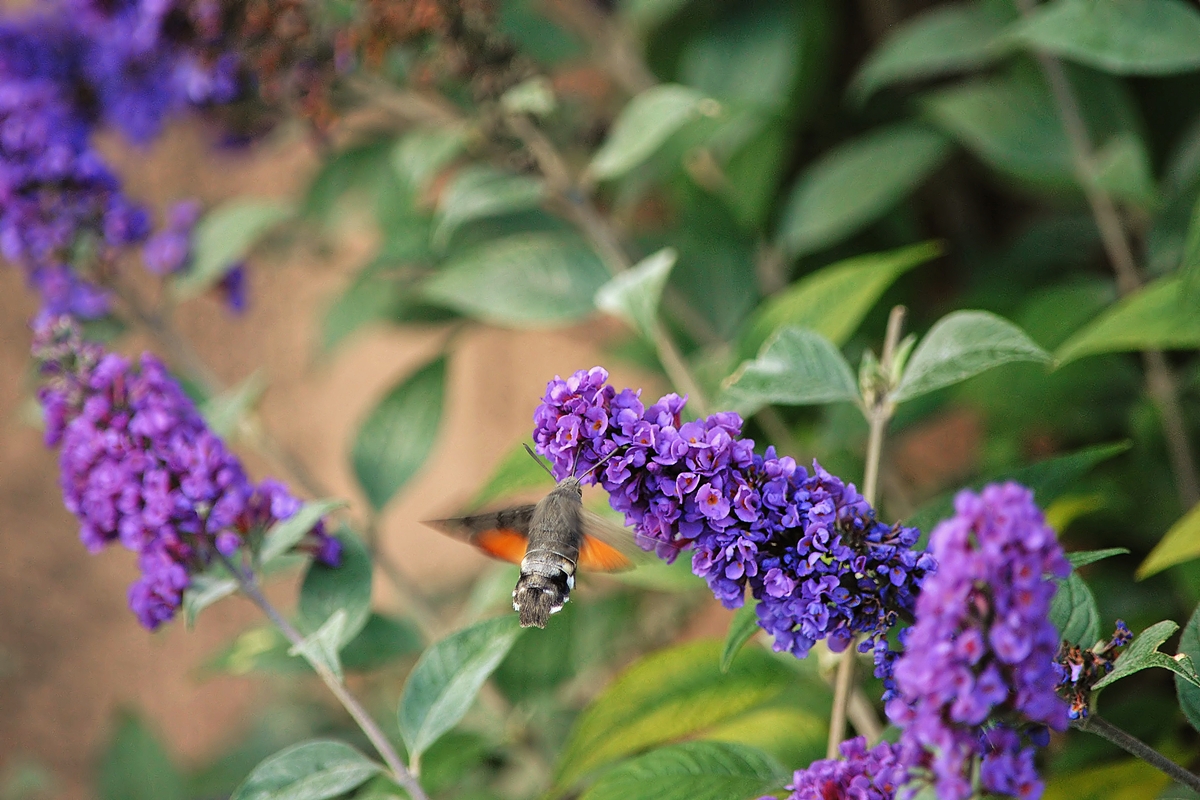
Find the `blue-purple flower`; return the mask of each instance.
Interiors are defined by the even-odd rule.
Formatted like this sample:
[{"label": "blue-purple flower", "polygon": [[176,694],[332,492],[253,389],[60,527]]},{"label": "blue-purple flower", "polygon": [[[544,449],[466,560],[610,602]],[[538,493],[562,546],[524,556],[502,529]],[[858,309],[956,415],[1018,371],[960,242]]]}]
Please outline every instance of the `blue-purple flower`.
[{"label": "blue-purple flower", "polygon": [[961,799],[971,796],[971,775],[976,759],[981,759],[979,778],[986,791],[1037,799],[1043,789],[1033,764],[1034,748],[1025,744],[1017,731],[1029,726],[1062,730],[1067,724],[1067,704],[1054,693],[1059,677],[1053,660],[1060,640],[1047,615],[1055,589],[1054,577],[1066,577],[1070,567],[1029,490],[1014,483],[988,485],[980,494],[963,490],[955,500],[956,515],[935,527],[929,541],[939,569],[924,582],[916,606],[916,622],[907,632],[905,647],[893,670],[899,694],[887,703],[888,716],[904,730],[901,740],[909,762],[931,768],[940,798]]},{"label": "blue-purple flower", "polygon": [[842,742],[840,749],[843,758],[836,760],[816,760],[807,769],[795,771],[792,783],[785,787],[790,791],[787,800],[836,800],[840,798],[853,798],[857,800],[892,800],[909,779],[908,769],[900,756],[899,748],[887,742],[881,742],[869,750],[862,736]]},{"label": "blue-purple flower", "polygon": [[[280,483],[268,479],[256,485],[248,479],[239,461],[207,427],[197,410],[159,360],[146,353],[139,366],[94,344],[82,342],[76,327],[65,318],[41,322],[35,334],[34,354],[48,378],[39,395],[44,410],[46,444],[61,447],[60,462],[64,504],[80,521],[80,540],[94,553],[117,541],[137,554],[141,576],[129,589],[129,605],[144,626],[152,630],[176,615],[192,576],[208,567],[219,554],[226,556],[255,545],[267,527],[296,513],[301,504]],[[334,565],[340,557],[339,545],[318,522],[298,547]]]},{"label": "blue-purple flower", "polygon": [[638,532],[642,545],[670,562],[684,549],[692,550],[692,567],[727,608],[741,606],[748,588],[758,601],[759,624],[775,637],[775,648],[803,658],[817,640],[827,640],[831,650],[844,650],[856,636],[863,636],[860,651],[876,651],[877,673],[887,681],[893,660],[884,637],[902,615],[911,615],[918,586],[935,564],[929,555],[914,550],[917,530],[883,524],[854,488],[814,464],[811,475],[789,457],[777,457],[772,447],[757,456],[752,440],[741,438],[742,418],[725,411],[684,423],[681,416],[685,400],[672,393],[646,408],[635,391],[607,386],[608,372],[598,367],[551,381],[534,417],[537,450],[551,460],[556,477],[581,474],[609,455],[596,480],[609,492],[610,502]]}]

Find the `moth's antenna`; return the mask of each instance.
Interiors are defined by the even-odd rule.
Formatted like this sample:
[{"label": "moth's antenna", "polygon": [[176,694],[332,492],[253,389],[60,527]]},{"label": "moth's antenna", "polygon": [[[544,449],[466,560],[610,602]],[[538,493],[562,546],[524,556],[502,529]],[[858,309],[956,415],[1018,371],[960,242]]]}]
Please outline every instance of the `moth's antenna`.
[{"label": "moth's antenna", "polygon": [[621,447],[617,447],[611,452],[586,471],[580,478],[581,480],[601,466],[618,453]]},{"label": "moth's antenna", "polygon": [[527,444],[522,443],[524,448],[535,461],[540,466],[549,474],[551,478],[557,482],[552,472]]}]

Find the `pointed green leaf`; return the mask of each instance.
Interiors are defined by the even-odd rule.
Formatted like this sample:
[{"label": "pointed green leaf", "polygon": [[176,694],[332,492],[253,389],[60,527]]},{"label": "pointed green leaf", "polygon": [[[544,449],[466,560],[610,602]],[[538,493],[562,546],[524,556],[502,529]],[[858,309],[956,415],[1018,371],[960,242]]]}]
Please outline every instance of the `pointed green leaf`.
[{"label": "pointed green leaf", "polygon": [[193,254],[191,266],[174,279],[173,290],[177,297],[185,298],[197,295],[218,283],[228,270],[246,257],[250,251],[268,232],[293,215],[294,211],[290,205],[278,201],[238,199],[224,204],[208,212],[198,223],[193,234]]},{"label": "pointed green leaf", "polygon": [[1182,284],[1180,302],[1192,308],[1200,308],[1200,199],[1198,199],[1193,209],[1191,219],[1187,229],[1182,258],[1179,268]]},{"label": "pointed green leaf", "polygon": [[1130,551],[1126,548],[1118,547],[1088,551],[1081,551],[1071,552],[1066,554],[1067,559],[1073,569],[1077,569],[1114,556],[1128,554]]},{"label": "pointed green leaf", "polygon": [[1149,151],[1141,137],[1129,130],[1113,135],[1096,154],[1094,177],[1097,185],[1109,195],[1143,211],[1155,211],[1160,204],[1160,196],[1153,174]]},{"label": "pointed green leaf", "polygon": [[538,207],[546,194],[542,181],[528,176],[508,174],[486,165],[471,165],[459,171],[440,195],[432,238],[433,245],[440,250],[445,249],[453,235],[460,227],[477,219],[522,211]]},{"label": "pointed green leaf", "polygon": [[224,568],[216,566],[208,571],[192,576],[183,596],[183,605],[187,626],[192,627],[199,612],[218,601],[238,591],[238,583]]},{"label": "pointed green leaf", "polygon": [[531,458],[523,445],[519,444],[512,448],[496,466],[486,484],[480,488],[469,504],[471,508],[478,509],[494,501],[534,488],[553,488],[554,480],[536,460]]},{"label": "pointed green leaf", "polygon": [[419,471],[432,449],[440,424],[443,405],[446,362],[445,357],[439,357],[398,383],[373,409],[359,428],[352,450],[352,459],[356,477],[368,500],[376,510],[381,510],[406,483]]},{"label": "pointed green leaf", "polygon": [[726,381],[725,402],[747,411],[771,404],[807,405],[859,400],[858,388],[851,369],[837,348],[826,338],[812,331],[788,326],[780,330],[755,360],[746,362]]},{"label": "pointed green leaf", "polygon": [[732,800],[756,797],[787,782],[788,777],[774,759],[756,748],[725,742],[700,741],[682,743],[661,748],[626,762],[609,771],[584,793],[581,800]]},{"label": "pointed green leaf", "polygon": [[[1180,705],[1187,719],[1194,729],[1200,732],[1200,688],[1176,674],[1175,683]],[[1189,657],[1194,665],[1200,663],[1200,607],[1198,605],[1181,634],[1178,652]]]},{"label": "pointed green leaf", "polygon": [[814,252],[839,242],[881,216],[926,180],[950,154],[950,141],[935,131],[918,125],[905,123],[878,130],[838,146],[806,169],[793,187],[781,220],[778,239],[782,248],[794,257]]},{"label": "pointed green leaf", "polygon": [[523,233],[488,242],[455,257],[423,285],[423,293],[427,300],[493,324],[518,328],[543,327],[562,324],[582,318],[594,312],[594,294],[609,278],[607,270],[593,251],[574,235],[551,233]]},{"label": "pointed green leaf", "polygon": [[1099,613],[1094,596],[1087,584],[1073,571],[1065,580],[1058,582],[1058,589],[1052,600],[1049,616],[1061,638],[1085,648],[1091,648],[1099,639]]},{"label": "pointed green leaf", "polygon": [[1136,571],[1136,579],[1142,580],[1168,568],[1200,557],[1200,504],[1197,504],[1182,517],[1174,523]]},{"label": "pointed green leaf", "polygon": [[429,646],[406,680],[398,714],[399,728],[411,758],[417,760],[426,749],[461,720],[474,701],[479,689],[504,658],[521,632],[514,614],[481,622]]},{"label": "pointed green leaf", "polygon": [[339,608],[315,631],[309,635],[300,643],[289,648],[289,655],[302,657],[316,669],[323,668],[340,678],[344,675],[339,653],[342,645],[346,638],[344,633],[347,621],[347,613]]},{"label": "pointed green leaf", "polygon": [[759,629],[758,618],[756,613],[757,601],[749,599],[735,614],[729,625],[720,659],[720,669],[722,673],[727,673],[736,656],[741,649],[754,635]]},{"label": "pointed green leaf", "polygon": [[822,335],[838,346],[843,345],[883,294],[902,274],[942,253],[941,244],[931,241],[894,250],[858,256],[829,265],[809,274],[767,299],[755,312],[746,334],[739,344],[739,352],[747,358],[758,352],[764,342],[784,325],[806,328]]},{"label": "pointed green leaf", "polygon": [[384,772],[384,768],[348,745],[333,740],[312,740],[285,749],[260,763],[232,795],[231,800],[326,800],[343,795],[361,785],[373,776]]},{"label": "pointed green leaf", "polygon": [[96,791],[100,800],[184,800],[187,796],[183,777],[163,745],[151,730],[137,717],[122,713],[118,719],[115,733],[100,761]]},{"label": "pointed green leaf", "polygon": [[422,128],[407,133],[397,141],[390,155],[391,164],[396,173],[412,191],[423,192],[432,179],[458,157],[465,148],[467,137],[467,129],[460,127],[443,128]]},{"label": "pointed green leaf", "polygon": [[1109,72],[1122,75],[1163,75],[1200,69],[1200,12],[1180,0],[1058,0],[1041,6],[1012,33],[1015,39],[1033,48]]},{"label": "pointed green leaf", "polygon": [[346,614],[341,645],[347,644],[358,635],[370,616],[372,566],[370,556],[364,544],[350,530],[344,529],[337,534],[342,546],[340,563],[334,568],[314,559],[310,563],[301,588],[298,605],[298,626],[302,632],[314,631],[339,610]]},{"label": "pointed green leaf", "polygon": [[640,261],[637,265],[617,275],[597,291],[595,298],[596,307],[621,319],[633,327],[648,339],[652,338],[662,293],[677,258],[677,252],[672,248],[664,248]]},{"label": "pointed green leaf", "polygon": [[711,115],[719,109],[719,105],[694,89],[676,84],[662,84],[647,89],[632,99],[620,113],[614,123],[607,139],[591,161],[588,171],[595,179],[604,180],[621,176],[639,165],[652,155],[675,133],[689,122],[704,114]]},{"label": "pointed green leaf", "polygon": [[764,651],[749,648],[733,661],[727,674],[718,669],[722,644],[718,641],[700,641],[680,645],[651,654],[626,670],[579,716],[563,749],[554,783],[558,790],[567,790],[585,775],[634,753],[672,740],[692,737],[774,699],[796,680],[795,672]]},{"label": "pointed green leaf", "polygon": [[290,517],[274,524],[266,533],[259,553],[259,562],[265,565],[277,557],[286,553],[299,544],[318,522],[331,512],[348,504],[343,500],[319,500],[304,503],[300,509]]},{"label": "pointed green leaf", "polygon": [[1172,657],[1158,651],[1158,647],[1179,629],[1178,623],[1168,620],[1164,620],[1146,629],[1134,639],[1114,662],[1112,671],[1094,685],[1093,690],[1099,690],[1121,679],[1144,669],[1155,667],[1167,669],[1196,687],[1200,687],[1200,678],[1197,674],[1190,658],[1185,653]]},{"label": "pointed green leaf", "polygon": [[902,378],[890,399],[899,403],[961,381],[999,365],[1015,361],[1050,362],[1052,358],[1017,326],[989,312],[975,311],[958,311],[942,317],[920,342],[909,359]]},{"label": "pointed green leaf", "polygon": [[1059,348],[1056,355],[1060,366],[1088,355],[1148,349],[1189,349],[1200,347],[1200,306],[1187,301],[1181,291],[1181,277],[1169,276],[1158,280],[1123,298],[1112,307],[1078,331]]},{"label": "pointed green leaf", "polygon": [[853,81],[852,92],[857,102],[862,104],[881,87],[900,81],[923,79],[976,69],[989,65],[1004,56],[1006,48],[1000,36],[1014,17],[1012,10],[999,3],[977,2],[935,7],[904,21],[873,51]]},{"label": "pointed green leaf", "polygon": [[372,613],[358,635],[343,647],[340,655],[344,668],[349,671],[371,671],[403,657],[421,652],[422,646],[422,637],[415,625],[409,621],[379,614]]}]

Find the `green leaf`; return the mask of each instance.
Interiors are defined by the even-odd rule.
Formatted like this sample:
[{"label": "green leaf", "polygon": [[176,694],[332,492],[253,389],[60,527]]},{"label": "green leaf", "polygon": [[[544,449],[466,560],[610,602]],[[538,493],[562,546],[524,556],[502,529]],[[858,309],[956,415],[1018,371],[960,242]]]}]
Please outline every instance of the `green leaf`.
[{"label": "green leaf", "polygon": [[193,575],[188,586],[183,595],[183,606],[187,625],[191,628],[200,612],[209,606],[238,591],[238,582],[222,567],[216,566],[206,572]]},{"label": "green leaf", "polygon": [[851,88],[855,100],[861,105],[881,87],[901,81],[916,80],[976,69],[989,65],[1004,55],[1005,48],[1000,36],[1014,17],[1012,10],[999,3],[976,2],[936,7],[904,21],[873,52],[855,77]]},{"label": "green leaf", "polygon": [[1053,359],[1019,328],[1001,317],[982,311],[960,311],[951,313],[939,320],[917,346],[909,360],[899,384],[892,394],[891,401],[899,403],[956,383],[1002,364],[1018,361],[1049,362]]},{"label": "green leaf", "polygon": [[266,380],[261,370],[257,370],[244,380],[235,386],[209,399],[200,407],[200,411],[211,430],[222,438],[229,439],[236,431],[238,426],[245,417],[258,403],[267,387]]},{"label": "green leaf", "polygon": [[288,748],[261,762],[231,796],[231,800],[325,800],[343,795],[361,785],[373,776],[385,772],[382,767],[348,745],[333,740],[312,740]]},{"label": "green leaf", "polygon": [[936,242],[926,242],[894,250],[858,256],[834,263],[809,274],[767,299],[754,314],[747,333],[739,344],[739,351],[746,357],[752,356],[770,336],[785,325],[807,328],[824,336],[838,346],[843,345],[886,290],[902,275],[911,269],[941,254],[942,246]]},{"label": "green leaf", "polygon": [[183,800],[187,797],[183,777],[162,744],[150,729],[137,717],[127,714],[120,714],[114,735],[101,759],[96,790],[100,800]]},{"label": "green leaf", "polygon": [[340,655],[345,669],[351,671],[368,671],[375,670],[404,656],[420,652],[422,645],[421,634],[412,623],[380,614],[372,613],[358,635],[343,647]]},{"label": "green leaf", "polygon": [[390,161],[395,172],[408,187],[417,192],[424,191],[431,180],[452,162],[466,148],[467,130],[461,127],[443,128],[422,128],[407,133],[397,141],[390,154]]},{"label": "green leaf", "polygon": [[1190,222],[1187,229],[1179,271],[1182,282],[1180,301],[1188,306],[1193,308],[1200,307],[1200,200],[1198,200],[1193,209]]},{"label": "green leaf", "polygon": [[443,406],[446,360],[440,356],[399,383],[376,405],[359,428],[352,450],[352,459],[356,477],[368,500],[376,510],[381,510],[392,498],[418,471],[429,455],[438,432]]},{"label": "green leaf", "polygon": [[587,774],[641,750],[673,740],[691,737],[731,720],[764,703],[770,702],[796,681],[795,671],[760,649],[747,649],[732,663],[727,674],[718,669],[722,643],[714,640],[687,643],[651,654],[627,669],[579,716],[563,750],[553,785],[560,790],[566,790]]},{"label": "green leaf", "polygon": [[559,325],[585,317],[594,311],[594,294],[609,278],[603,262],[576,236],[552,233],[526,233],[495,240],[474,248],[450,260],[443,269],[424,284],[423,293],[428,300],[496,325],[523,328]]},{"label": "green leaf", "polygon": [[191,266],[173,281],[173,290],[177,297],[184,298],[195,296],[217,284],[229,269],[247,256],[250,250],[270,231],[295,213],[290,205],[277,201],[240,199],[226,203],[208,212],[198,223],[193,234],[193,256]]},{"label": "green leaf", "polygon": [[1181,0],[1057,0],[1041,6],[1012,33],[1015,39],[1033,48],[1119,75],[1162,75],[1200,69],[1200,13]]},{"label": "green leaf", "polygon": [[[777,707],[767,707],[756,710],[707,731],[700,738],[705,741],[726,742],[746,745],[763,750],[785,764],[807,764],[824,757],[828,735],[827,714],[782,705]],[[819,679],[814,675],[809,678],[815,684]],[[814,692],[819,693],[822,689],[813,685]]]},{"label": "green leaf", "polygon": [[259,552],[259,563],[265,565],[287,552],[300,543],[318,522],[331,512],[347,505],[345,501],[328,499],[304,503],[300,509],[290,517],[274,524],[266,533]]},{"label": "green leaf", "polygon": [[1164,620],[1144,630],[1121,654],[1114,663],[1112,671],[1094,685],[1093,690],[1099,690],[1121,679],[1144,669],[1155,667],[1167,669],[1196,687],[1200,687],[1200,678],[1197,674],[1190,658],[1185,653],[1172,657],[1158,651],[1158,647],[1179,629],[1178,623],[1168,620]]},{"label": "green leaf", "polygon": [[440,195],[432,238],[433,247],[444,250],[455,232],[462,226],[475,220],[538,208],[545,195],[543,181],[528,176],[507,174],[486,165],[471,165],[460,170]]},{"label": "green leaf", "polygon": [[521,632],[514,614],[478,623],[430,646],[421,657],[406,681],[398,712],[399,728],[411,758],[416,762],[426,749],[461,720],[473,702],[479,689],[504,658]]},{"label": "green leaf", "polygon": [[1189,349],[1200,347],[1200,307],[1185,300],[1181,291],[1182,282],[1179,276],[1169,276],[1155,281],[1132,294],[1128,295],[1068,339],[1055,354],[1060,366],[1088,355],[1148,349]]},{"label": "green leaf", "polygon": [[591,161],[588,172],[594,179],[605,180],[621,176],[639,165],[652,155],[675,133],[689,122],[703,115],[712,116],[719,112],[720,106],[697,90],[676,84],[661,84],[645,90],[632,99],[618,115],[606,140]]},{"label": "green leaf", "polygon": [[1097,152],[1094,170],[1096,184],[1108,194],[1144,211],[1155,211],[1160,204],[1160,196],[1153,176],[1150,155],[1146,145],[1138,135],[1132,132],[1123,132],[1115,135]]},{"label": "green leaf", "polygon": [[289,649],[289,655],[302,657],[318,671],[322,668],[336,675],[339,679],[343,677],[343,670],[339,654],[342,644],[346,638],[344,633],[347,622],[347,613],[339,608],[316,630],[299,643]]},{"label": "green leaf", "polygon": [[840,145],[819,159],[802,173],[791,191],[780,224],[778,239],[782,248],[794,257],[814,252],[839,242],[881,216],[926,180],[950,154],[949,142],[939,133],[918,125],[906,123],[880,129]]},{"label": "green leaf", "polygon": [[743,745],[721,742],[700,741],[682,743],[658,749],[624,763],[607,772],[583,794],[581,800],[742,800],[760,796],[768,790],[777,788],[787,781],[787,777],[774,759],[757,749]]},{"label": "green leaf", "polygon": [[[1185,716],[1194,729],[1200,731],[1200,688],[1177,674],[1175,681],[1178,698]],[[1178,651],[1190,658],[1193,664],[1200,663],[1200,606],[1195,610],[1181,634]]]},{"label": "green leaf", "polygon": [[1095,644],[1099,637],[1099,613],[1094,596],[1084,580],[1073,571],[1065,580],[1058,582],[1058,589],[1052,600],[1048,618],[1053,623],[1061,638],[1085,648],[1089,648]]},{"label": "green leaf", "polygon": [[753,636],[759,630],[758,619],[756,612],[757,602],[751,599],[747,601],[735,614],[729,625],[720,659],[720,669],[722,673],[727,673],[733,661],[740,650]]},{"label": "green leaf", "polygon": [[662,293],[677,258],[677,252],[672,248],[664,248],[642,260],[630,269],[618,274],[598,290],[595,297],[596,307],[621,319],[633,327],[648,339],[652,338]]},{"label": "green leaf", "polygon": [[746,362],[727,380],[724,395],[725,402],[747,411],[771,404],[808,405],[845,401],[854,403],[859,397],[858,388],[851,369],[837,348],[826,338],[812,331],[788,326],[780,330],[755,360]]},{"label": "green leaf", "polygon": [[469,504],[471,508],[478,509],[497,500],[534,488],[553,488],[554,480],[536,460],[530,457],[521,443],[511,449],[493,470],[490,478],[478,491]]},{"label": "green leaf", "polygon": [[1121,547],[1103,549],[1088,551],[1079,551],[1067,553],[1066,558],[1071,565],[1072,569],[1078,569],[1084,566],[1119,555],[1130,554],[1129,549]]},{"label": "green leaf", "polygon": [[1136,580],[1142,580],[1168,568],[1200,557],[1200,504],[1197,504],[1182,517],[1174,523],[1138,568],[1135,574]]},{"label": "green leaf", "polygon": [[310,563],[301,588],[298,605],[298,625],[303,632],[314,631],[337,611],[342,610],[346,615],[341,644],[346,645],[358,635],[370,616],[372,565],[370,556],[364,544],[349,529],[343,529],[337,537],[342,546],[340,564],[335,568],[314,559]]},{"label": "green leaf", "polygon": [[552,113],[557,108],[557,101],[551,81],[543,76],[537,76],[528,79],[508,90],[502,95],[500,101],[506,112],[513,114],[529,114],[536,117],[543,117]]}]

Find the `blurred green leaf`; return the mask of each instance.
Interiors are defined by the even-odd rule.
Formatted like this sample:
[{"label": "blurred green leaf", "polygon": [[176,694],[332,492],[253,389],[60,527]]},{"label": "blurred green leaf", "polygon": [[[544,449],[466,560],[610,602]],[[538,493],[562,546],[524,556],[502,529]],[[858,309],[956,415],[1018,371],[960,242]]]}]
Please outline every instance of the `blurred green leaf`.
[{"label": "blurred green leaf", "polygon": [[396,141],[389,154],[391,166],[402,181],[415,192],[424,192],[432,179],[448,166],[464,151],[467,140],[467,130],[460,127],[420,128],[406,134]]},{"label": "blurred green leaf", "polygon": [[1129,549],[1121,547],[1087,551],[1080,551],[1070,552],[1066,554],[1067,559],[1071,565],[1072,569],[1077,569],[1108,558],[1129,553]]},{"label": "blurred green leaf", "polygon": [[337,567],[331,567],[314,558],[310,563],[300,590],[298,605],[298,626],[303,633],[315,630],[338,609],[347,613],[341,645],[346,645],[357,636],[366,624],[370,614],[372,566],[370,554],[359,538],[347,529],[342,529],[337,537],[341,544],[341,558]]},{"label": "blurred green leaf", "polygon": [[1036,49],[1120,75],[1161,75],[1200,69],[1200,13],[1181,0],[1056,0],[1036,8],[1032,16],[1017,26],[1012,35],[1016,40]]},{"label": "blurred green leaf", "polygon": [[1065,580],[1057,582],[1058,588],[1053,598],[1049,612],[1049,619],[1058,631],[1061,638],[1085,648],[1090,648],[1098,641],[1100,620],[1099,613],[1094,596],[1084,580],[1072,571]]},{"label": "blurred green leaf", "polygon": [[115,732],[100,760],[97,789],[100,800],[185,800],[186,796],[183,777],[154,733],[138,718],[129,714],[121,714],[117,719]]},{"label": "blurred green leaf", "polygon": [[1005,3],[976,2],[938,6],[907,19],[890,32],[886,40],[874,50],[855,77],[851,87],[854,98],[861,105],[879,89],[896,82],[923,79],[981,68],[994,62],[1006,53],[1000,35],[1015,17],[1012,8]]},{"label": "blurred green leaf", "polygon": [[[1200,688],[1176,674],[1175,682],[1178,699],[1185,716],[1193,728],[1200,732]],[[1200,664],[1200,607],[1198,605],[1182,632],[1178,648],[1178,652],[1189,657],[1193,664]]]},{"label": "blurred green leaf", "polygon": [[1180,301],[1190,307],[1195,308],[1200,308],[1200,199],[1193,208],[1191,219],[1187,229],[1181,262],[1179,268],[1182,283],[1180,294]]},{"label": "blurred green leaf", "polygon": [[920,342],[909,359],[899,384],[890,397],[893,401],[899,403],[961,381],[1002,364],[1017,361],[1050,362],[1053,358],[1027,336],[1021,329],[1004,319],[988,312],[976,311],[956,311],[940,319]]},{"label": "blurred green leaf", "polygon": [[375,510],[381,510],[392,498],[418,471],[428,457],[437,435],[442,413],[446,365],[445,357],[439,357],[400,382],[379,402],[359,428],[352,451],[352,457],[356,478]]},{"label": "blurred green leaf", "polygon": [[747,331],[738,345],[744,357],[751,357],[771,335],[785,325],[806,328],[821,334],[837,345],[843,345],[886,290],[902,275],[914,267],[940,255],[943,249],[938,242],[927,242],[899,249],[853,257],[819,269],[768,298],[755,312]]},{"label": "blurred green leaf", "polygon": [[756,649],[745,650],[725,674],[719,670],[720,641],[699,641],[676,646],[647,656],[626,670],[580,715],[562,751],[554,782],[556,790],[566,790],[587,774],[641,750],[670,741],[691,736],[728,721],[775,697],[796,681],[792,670],[766,653]]},{"label": "blurred green leaf", "polygon": [[346,638],[345,631],[348,619],[346,610],[338,608],[314,631],[289,649],[289,655],[301,657],[319,671],[322,668],[340,678],[344,675],[339,651]]},{"label": "blurred green leaf", "polygon": [[634,97],[617,117],[607,139],[592,159],[588,172],[594,179],[605,180],[621,176],[646,160],[665,143],[668,138],[689,122],[703,115],[711,116],[719,112],[719,105],[694,89],[676,84],[662,84],[648,89]]},{"label": "blurred green leaf", "polygon": [[599,258],[577,238],[571,235],[533,233],[514,235],[479,246],[450,260],[443,269],[424,284],[423,293],[428,300],[490,323],[517,328],[542,327],[575,321],[594,311],[593,299],[596,291],[608,280],[608,274]]},{"label": "blurred green leaf", "polygon": [[1146,762],[1131,758],[1114,762],[1108,759],[1101,766],[1093,766],[1048,776],[1046,790],[1042,800],[1144,800],[1155,797],[1171,783],[1171,779]]},{"label": "blurred green leaf", "polygon": [[543,63],[552,65],[572,59],[577,59],[586,53],[583,42],[572,32],[555,23],[547,13],[547,7],[537,0],[502,0],[497,4],[499,13],[495,23],[498,34],[507,38],[516,44],[524,56],[531,57]]},{"label": "blurred green leaf", "polygon": [[399,729],[414,763],[428,747],[460,721],[474,701],[479,689],[503,659],[521,632],[514,614],[478,623],[430,646],[421,657],[406,681],[398,712]]},{"label": "blurred green leaf", "polygon": [[648,339],[652,339],[658,319],[658,308],[662,294],[678,255],[673,248],[665,248],[643,259],[631,268],[615,276],[597,291],[594,302],[598,309],[618,317],[637,330]]},{"label": "blurred green leaf", "polygon": [[738,653],[759,629],[758,620],[756,610],[758,603],[752,599],[748,599],[742,607],[736,612],[729,625],[721,655],[720,664],[721,673],[726,673]]},{"label": "blurred green leaf", "polygon": [[623,17],[627,19],[637,30],[645,32],[657,27],[668,20],[691,2],[691,0],[618,0],[617,4]]},{"label": "blurred green leaf", "polygon": [[223,204],[205,214],[195,228],[192,238],[192,265],[173,279],[172,290],[178,298],[193,297],[216,285],[229,269],[245,258],[257,242],[279,224],[293,215],[293,207],[280,201],[238,199]]},{"label": "blurred green leaf", "polygon": [[501,104],[506,111],[513,114],[527,114],[537,117],[542,117],[551,114],[557,106],[557,99],[555,95],[552,82],[544,76],[535,76],[506,91],[501,97]]},{"label": "blurred green leaf", "polygon": [[785,764],[807,764],[824,757],[828,733],[827,716],[805,710],[782,706],[758,709],[706,731],[700,738],[706,741],[733,742],[758,748],[772,755]]},{"label": "blurred green leaf", "polygon": [[267,387],[266,380],[261,369],[254,372],[238,384],[223,392],[210,398],[201,405],[200,411],[211,430],[222,438],[229,439],[236,431],[238,426],[245,417],[258,403]]},{"label": "blurred green leaf", "polygon": [[555,482],[542,465],[535,459],[530,457],[523,444],[517,444],[509,450],[493,470],[488,480],[478,491],[469,504],[470,508],[477,509],[496,501],[524,491],[536,488],[553,488]]},{"label": "blurred green leaf", "polygon": [[1182,292],[1182,279],[1178,276],[1171,276],[1154,281],[1136,292],[1122,298],[1112,307],[1078,331],[1056,351],[1055,356],[1060,366],[1085,356],[1101,353],[1151,349],[1191,349],[1200,346],[1200,307],[1187,301]]},{"label": "blurred green leaf", "polygon": [[808,167],[793,186],[783,212],[777,237],[781,246],[793,256],[804,255],[837,243],[876,219],[923,183],[944,161],[950,153],[949,142],[939,133],[915,124],[904,123],[877,130],[838,146]]},{"label": "blurred green leaf", "polygon": [[372,761],[348,745],[333,740],[312,740],[287,748],[259,764],[234,793],[230,800],[325,800],[343,795],[384,771],[382,766]]},{"label": "blurred green leaf", "polygon": [[259,562],[264,565],[289,551],[301,541],[321,519],[333,511],[347,505],[346,501],[329,499],[316,501],[305,502],[297,512],[290,517],[275,523],[265,534],[259,553]]},{"label": "blurred green leaf", "polygon": [[1135,575],[1138,580],[1142,580],[1168,568],[1200,557],[1200,504],[1197,504],[1176,522],[1170,528],[1138,568]]},{"label": "blurred green leaf", "polygon": [[183,595],[183,608],[188,627],[192,626],[201,611],[220,600],[238,591],[238,583],[222,566],[215,565],[207,571],[192,576],[188,586]]},{"label": "blurred green leaf", "polygon": [[[280,631],[271,624],[246,631],[204,665],[204,670],[225,672],[234,675],[244,675],[256,671],[288,674],[308,670],[306,663],[289,655],[290,644]],[[366,624],[355,638],[343,646],[340,656],[343,668],[348,671],[367,671],[377,669],[405,656],[419,652],[421,648],[421,635],[410,623],[372,612]]]},{"label": "blurred green leaf", "polygon": [[1097,185],[1107,193],[1145,211],[1155,210],[1160,202],[1158,190],[1153,177],[1149,153],[1141,138],[1132,132],[1124,132],[1114,136],[1096,153],[1095,178]]},{"label": "blurred green leaf", "polygon": [[541,180],[527,176],[509,174],[486,165],[472,165],[459,170],[440,195],[432,238],[433,245],[439,249],[444,249],[455,232],[463,225],[481,218],[506,214],[538,207],[546,194]]},{"label": "blurred green leaf", "polygon": [[771,404],[796,405],[811,405],[838,402],[856,402],[859,397],[858,387],[850,367],[836,347],[829,340],[813,331],[787,326],[782,329],[764,347],[756,359],[743,363],[736,372],[727,379],[723,396],[723,401],[748,412]]},{"label": "blurred green leaf", "polygon": [[607,772],[583,794],[581,800],[749,800],[781,785],[788,780],[782,768],[771,757],[757,749],[739,744],[700,741],[682,743],[661,748],[625,762]]},{"label": "blurred green leaf", "polygon": [[1097,691],[1121,679],[1144,669],[1155,667],[1166,669],[1200,689],[1200,678],[1197,674],[1190,658],[1183,654],[1172,657],[1158,651],[1159,647],[1179,629],[1178,623],[1168,620],[1164,620],[1146,629],[1129,644],[1113,664],[1112,671],[1094,685],[1093,690]]}]

